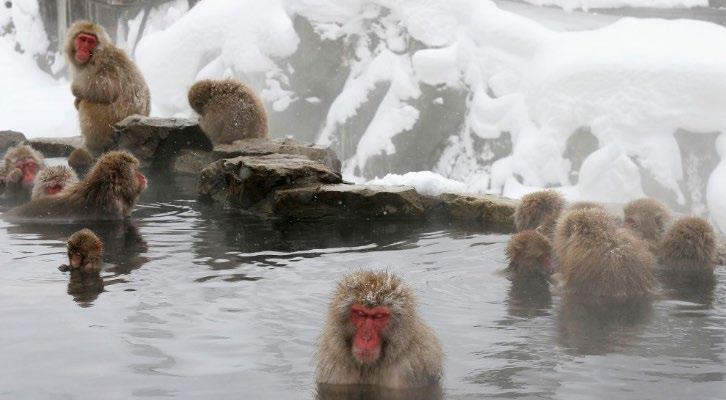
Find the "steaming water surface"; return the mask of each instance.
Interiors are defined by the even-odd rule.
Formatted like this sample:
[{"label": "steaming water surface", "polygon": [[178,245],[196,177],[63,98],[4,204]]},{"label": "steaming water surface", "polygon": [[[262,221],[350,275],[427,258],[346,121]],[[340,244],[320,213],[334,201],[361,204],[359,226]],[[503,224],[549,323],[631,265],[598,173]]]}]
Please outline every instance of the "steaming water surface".
[{"label": "steaming water surface", "polygon": [[534,288],[513,286],[503,275],[505,235],[418,226],[407,223],[325,224],[293,224],[257,220],[234,211],[198,204],[188,181],[165,185],[152,181],[153,189],[143,196],[130,224],[90,224],[105,240],[104,291],[97,294],[93,284],[69,288],[69,275],[56,269],[65,259],[64,240],[82,224],[0,224],[0,263],[3,284],[0,293],[0,399],[80,399],[177,398],[190,399],[302,399],[315,397],[313,353],[333,283],[344,273],[358,267],[385,267],[402,275],[418,292],[421,314],[438,333],[447,355],[444,394],[448,399],[521,398],[598,399],[605,398],[722,399],[726,390],[725,344],[726,310],[726,272],[719,268],[717,289],[704,295],[668,292],[652,303],[627,314],[608,315],[563,307],[559,298]]}]

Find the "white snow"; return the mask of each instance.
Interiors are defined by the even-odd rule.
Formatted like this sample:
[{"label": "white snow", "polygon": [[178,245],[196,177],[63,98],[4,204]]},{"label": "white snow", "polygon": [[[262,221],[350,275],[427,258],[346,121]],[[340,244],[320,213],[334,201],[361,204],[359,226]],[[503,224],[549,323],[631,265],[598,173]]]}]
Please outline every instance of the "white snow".
[{"label": "white snow", "polygon": [[703,7],[708,6],[708,0],[523,0],[526,2],[534,5],[543,6],[556,6],[568,11],[579,9],[586,10],[600,8],[642,7],[647,8],[680,8]]},{"label": "white snow", "polygon": [[415,188],[420,193],[433,196],[445,193],[462,193],[467,192],[467,187],[464,183],[454,180],[446,178],[436,173],[429,171],[419,171],[417,172],[409,172],[402,175],[396,174],[388,174],[382,178],[378,178],[368,181],[367,184],[376,185],[410,186]]},{"label": "white snow", "polygon": [[[461,130],[448,133],[438,160],[430,160],[433,170],[388,175],[370,182],[413,185],[428,194],[450,191],[502,194],[515,197],[542,187],[553,187],[573,199],[621,202],[645,195],[643,170],[649,174],[676,205],[687,205],[680,151],[673,132],[682,128],[692,133],[726,132],[726,27],[698,21],[624,18],[601,28],[575,31],[549,29],[532,20],[500,9],[490,0],[421,1],[417,0],[205,0],[187,12],[182,0],[152,13],[149,27],[136,49],[135,57],[151,89],[154,116],[181,116],[193,114],[186,100],[187,89],[199,78],[238,77],[255,87],[267,103],[272,120],[299,101],[325,108],[316,142],[347,150],[342,170],[347,180],[368,181],[371,158],[383,154],[392,157],[418,157],[416,140],[396,141],[397,135],[410,135],[423,115],[457,104],[433,91],[444,88],[464,96],[464,108],[451,110],[461,121]],[[0,82],[6,89],[0,100],[0,129],[17,129],[31,136],[64,136],[77,134],[76,117],[67,81],[51,79],[36,66],[32,56],[43,53],[48,41],[31,39],[38,36],[37,0],[22,0],[10,11],[0,11],[0,27],[12,20],[17,30],[0,38]],[[297,74],[290,61],[302,42],[293,22],[297,18],[306,18],[322,41],[344,47],[338,66],[347,76],[335,95],[307,92],[297,94],[291,82]],[[690,7],[706,5],[706,0],[528,0],[537,4],[555,4],[568,10],[609,6]],[[564,156],[569,137],[580,128],[587,128],[597,139],[600,148],[586,158],[578,172]],[[726,179],[725,160],[710,175],[706,197],[711,216],[726,230],[726,191],[718,184]],[[138,17],[127,24],[129,49],[138,31]],[[726,160],[726,141],[721,135],[718,152]],[[504,131],[511,137],[511,152],[505,149]],[[411,149],[399,144],[414,142]],[[14,51],[17,44],[25,53]]]}]

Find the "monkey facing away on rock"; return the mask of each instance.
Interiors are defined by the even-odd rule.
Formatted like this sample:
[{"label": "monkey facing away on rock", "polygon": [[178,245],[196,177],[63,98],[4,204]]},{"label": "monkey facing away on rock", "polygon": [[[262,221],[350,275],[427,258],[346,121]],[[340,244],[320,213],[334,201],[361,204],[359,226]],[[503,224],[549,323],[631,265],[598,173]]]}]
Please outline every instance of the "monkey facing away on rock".
[{"label": "monkey facing away on rock", "polygon": [[147,186],[146,177],[140,172],[138,159],[126,152],[110,152],[103,155],[84,179],[80,182],[67,188],[56,195],[35,200],[14,209],[6,214],[10,219],[36,218],[117,220],[128,217],[140,194]]},{"label": "monkey facing away on rock", "polygon": [[76,99],[75,104],[78,111],[81,130],[85,145],[92,153],[99,154],[114,148],[114,132],[112,125],[131,115],[138,114],[148,116],[150,111],[150,92],[139,69],[123,51],[112,44],[108,35],[101,26],[85,21],[77,21],[69,28],[65,45],[65,53],[73,73],[71,89]]},{"label": "monkey facing away on rock", "polygon": [[78,178],[75,172],[67,166],[59,165],[57,166],[44,167],[38,174],[33,189],[31,199],[33,200],[58,194],[65,188],[78,182]]},{"label": "monkey facing away on rock", "polygon": [[200,116],[199,123],[201,128],[214,144],[229,143],[239,139],[258,138],[268,137],[268,124],[267,115],[264,105],[254,91],[243,83],[233,79],[226,80],[203,80],[195,83],[188,92],[188,99],[191,106]]},{"label": "monkey facing away on rock", "polygon": [[442,350],[435,334],[418,316],[413,293],[396,275],[388,272],[358,271],[348,275],[339,282],[333,296],[319,344],[317,355],[317,382],[322,385],[375,385],[399,389],[404,389],[437,384],[442,374]]}]

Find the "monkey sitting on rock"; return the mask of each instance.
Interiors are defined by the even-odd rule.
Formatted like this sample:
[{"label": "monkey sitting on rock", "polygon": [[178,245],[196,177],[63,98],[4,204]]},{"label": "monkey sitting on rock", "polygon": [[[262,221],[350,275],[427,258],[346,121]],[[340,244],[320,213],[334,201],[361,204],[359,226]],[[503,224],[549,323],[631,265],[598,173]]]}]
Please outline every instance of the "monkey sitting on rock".
[{"label": "monkey sitting on rock", "polygon": [[140,71],[133,61],[120,49],[113,45],[108,35],[102,27],[87,21],[78,21],[69,28],[65,46],[65,53],[73,73],[71,89],[75,99],[75,105],[78,110],[80,126],[85,145],[92,153],[100,154],[115,147],[113,125],[131,115],[138,114],[148,116],[150,111],[150,92]]},{"label": "monkey sitting on rock", "polygon": [[397,389],[407,389],[438,384],[441,377],[443,353],[436,335],[418,316],[413,292],[397,276],[389,272],[359,271],[347,275],[337,285],[319,343],[317,355],[317,381],[319,385],[372,385]]},{"label": "monkey sitting on rock", "polygon": [[200,128],[211,140],[215,144],[227,144],[239,139],[258,138],[268,137],[268,126],[267,115],[264,105],[251,88],[239,81],[232,79],[225,80],[203,80],[195,83],[188,92],[188,101],[194,111],[200,115],[199,122]]}]

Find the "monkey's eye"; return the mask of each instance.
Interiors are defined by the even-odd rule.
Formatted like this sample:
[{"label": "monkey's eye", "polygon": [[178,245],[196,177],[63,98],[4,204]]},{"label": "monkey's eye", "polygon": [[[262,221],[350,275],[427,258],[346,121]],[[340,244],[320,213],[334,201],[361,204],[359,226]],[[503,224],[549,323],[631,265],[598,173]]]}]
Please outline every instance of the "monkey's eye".
[{"label": "monkey's eye", "polygon": [[373,316],[373,319],[381,319],[387,316],[386,314],[378,313]]},{"label": "monkey's eye", "polygon": [[363,311],[361,310],[353,310],[353,314],[359,317],[364,318],[368,315]]}]

